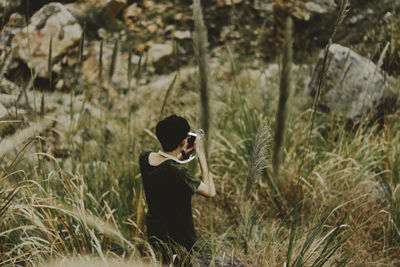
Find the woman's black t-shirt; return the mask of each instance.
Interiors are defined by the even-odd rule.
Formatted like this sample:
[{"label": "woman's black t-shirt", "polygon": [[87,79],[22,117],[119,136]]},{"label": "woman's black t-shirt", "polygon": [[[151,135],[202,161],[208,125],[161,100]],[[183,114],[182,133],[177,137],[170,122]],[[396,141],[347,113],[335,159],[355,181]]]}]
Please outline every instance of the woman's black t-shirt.
[{"label": "woman's black t-shirt", "polygon": [[189,173],[187,169],[172,160],[167,160],[156,166],[150,165],[148,159],[151,151],[146,150],[141,153],[139,160],[142,179],[148,206],[148,210],[146,218],[147,234],[149,238],[154,237],[160,240],[167,242],[171,239],[184,247],[189,251],[196,241],[196,236],[194,228],[192,214],[191,197],[196,191],[201,181]]}]

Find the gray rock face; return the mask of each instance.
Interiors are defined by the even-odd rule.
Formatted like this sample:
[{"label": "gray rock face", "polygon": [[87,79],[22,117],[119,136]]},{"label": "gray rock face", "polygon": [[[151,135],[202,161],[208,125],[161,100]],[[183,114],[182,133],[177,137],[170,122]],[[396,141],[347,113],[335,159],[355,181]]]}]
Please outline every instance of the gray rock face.
[{"label": "gray rock face", "polygon": [[[43,7],[32,16],[28,29],[23,29],[13,38],[12,43],[15,52],[14,57],[22,60],[27,63],[31,63],[34,69],[38,74],[39,77],[47,77],[48,67],[48,60],[50,40],[52,35],[52,58],[54,63],[62,55],[66,53],[68,49],[79,41],[81,36],[82,31],[81,27],[65,6],[59,3],[51,3]],[[29,62],[30,55],[32,60]]]},{"label": "gray rock face", "polygon": [[[347,118],[353,120],[358,121],[383,102],[384,94],[385,90],[388,85],[387,80],[388,77],[371,61],[359,55],[350,49],[337,44],[330,45],[326,70],[325,86],[321,89],[320,104],[334,113],[341,113]],[[324,49],[319,54],[318,60],[315,66],[314,72],[308,88],[308,93],[314,96],[317,90],[323,65]]]}]

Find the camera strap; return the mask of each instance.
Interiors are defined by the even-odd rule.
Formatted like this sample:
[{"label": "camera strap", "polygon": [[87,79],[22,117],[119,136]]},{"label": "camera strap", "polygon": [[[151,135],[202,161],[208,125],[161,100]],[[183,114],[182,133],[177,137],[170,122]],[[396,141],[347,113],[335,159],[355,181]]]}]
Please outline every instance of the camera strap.
[{"label": "camera strap", "polygon": [[193,155],[189,155],[191,156],[187,159],[185,160],[179,160],[178,158],[168,154],[160,150],[159,152],[158,150],[158,153],[166,158],[176,161],[177,163],[184,164],[189,162],[196,158],[197,154]]}]

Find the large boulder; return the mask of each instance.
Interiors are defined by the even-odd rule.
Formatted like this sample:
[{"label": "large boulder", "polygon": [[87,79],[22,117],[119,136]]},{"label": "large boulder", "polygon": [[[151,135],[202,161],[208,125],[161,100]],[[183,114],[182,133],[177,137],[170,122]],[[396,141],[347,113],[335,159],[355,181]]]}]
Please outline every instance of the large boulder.
[{"label": "large boulder", "polygon": [[[385,90],[388,85],[388,76],[372,62],[356,53],[349,48],[336,44],[334,44],[329,47],[324,85],[321,91],[320,100],[320,105],[328,109],[332,112],[341,114],[347,118],[355,121],[359,121],[366,115],[378,106],[383,103]],[[316,94],[321,77],[323,65],[325,50],[322,50],[319,55],[318,60],[315,66],[314,72],[308,88],[308,93],[313,96]]]},{"label": "large boulder", "polygon": [[14,57],[23,60],[27,65],[31,65],[39,77],[47,77],[48,73],[48,61],[50,40],[52,35],[52,59],[54,63],[73,46],[80,40],[82,32],[81,27],[65,6],[59,3],[51,3],[43,7],[32,16],[28,29],[21,30],[12,40],[12,45],[15,52]]}]

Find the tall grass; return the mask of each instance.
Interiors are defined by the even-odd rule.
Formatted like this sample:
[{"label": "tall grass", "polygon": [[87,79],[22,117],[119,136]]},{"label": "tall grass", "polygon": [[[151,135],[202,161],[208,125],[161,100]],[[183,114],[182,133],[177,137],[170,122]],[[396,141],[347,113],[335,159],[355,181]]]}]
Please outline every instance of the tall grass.
[{"label": "tall grass", "polygon": [[[213,82],[213,98],[208,94],[209,104],[218,117],[213,123],[213,141],[210,145],[210,168],[214,173],[218,194],[210,212],[210,202],[194,197],[195,225],[200,237],[196,257],[217,256],[239,258],[250,266],[304,266],[336,266],[369,264],[398,266],[399,245],[399,134],[388,127],[383,129],[372,123],[365,123],[349,129],[344,118],[319,112],[317,99],[312,110],[301,101],[292,101],[290,106],[300,111],[284,124],[286,131],[274,136],[286,136],[286,141],[281,143],[279,150],[284,152],[284,160],[278,160],[280,168],[271,168],[271,159],[275,153],[269,148],[269,126],[275,116],[280,124],[285,116],[277,116],[272,104],[262,102],[265,94],[271,95],[271,101],[277,101],[281,84],[274,78],[267,79],[268,89],[259,87],[246,73],[251,72],[233,61],[235,54],[225,55],[231,61],[234,71],[227,71],[219,78],[207,75],[200,79],[200,86]],[[58,124],[49,124],[33,132],[43,134],[39,143],[32,141],[16,156],[8,149],[0,165],[0,265],[24,266],[45,264],[52,258],[81,258],[93,256],[104,265],[127,260],[136,262],[145,261],[151,264],[157,264],[156,256],[145,240],[145,230],[143,219],[145,208],[136,151],[157,146],[156,140],[150,135],[155,123],[149,120],[149,114],[155,111],[157,116],[164,102],[168,104],[167,94],[175,85],[177,92],[182,84],[195,82],[190,75],[180,75],[181,83],[177,83],[175,74],[171,74],[169,88],[138,90],[138,83],[144,70],[141,58],[135,74],[137,83],[134,89],[134,103],[126,103],[128,98],[118,98],[118,104],[129,106],[128,115],[110,105],[110,110],[97,117],[89,113],[80,112],[82,118],[71,127]],[[185,113],[196,105],[196,97],[176,94],[173,104],[178,103],[177,107],[167,108]],[[102,90],[103,65],[101,41],[98,70],[100,87],[92,90]],[[52,146],[49,135],[55,136],[57,141],[54,155],[44,152],[45,146]],[[293,84],[301,83],[303,74],[299,69],[293,69]],[[284,182],[274,181],[273,170],[278,170]],[[129,59],[127,80],[135,72]],[[298,90],[294,92],[296,99],[304,100]],[[226,96],[231,96],[229,105]],[[132,110],[132,105],[141,102]],[[297,205],[302,208],[290,209]],[[197,94],[202,99],[200,89]]]}]

